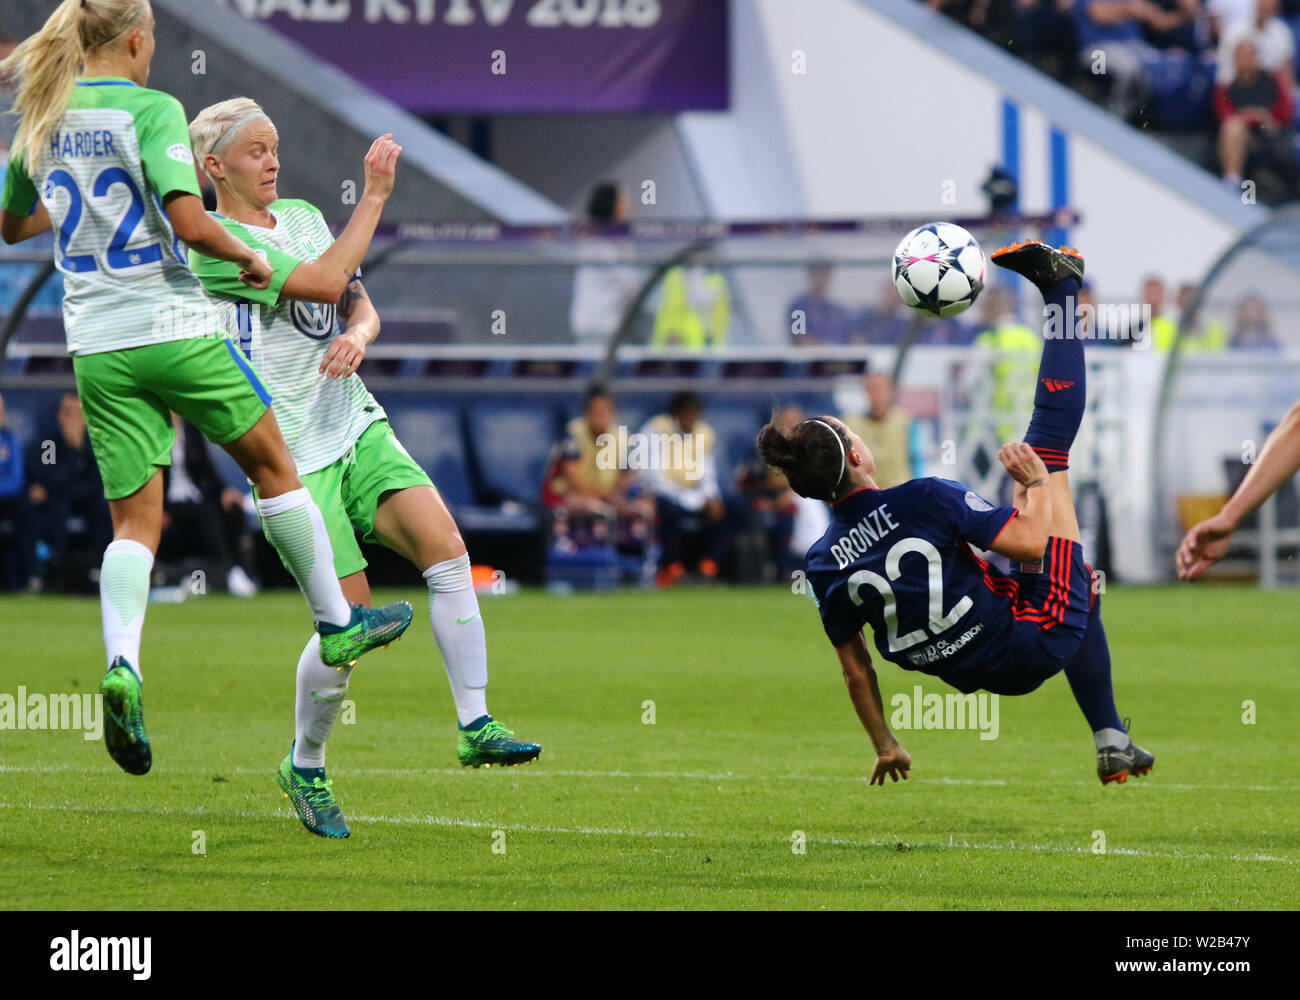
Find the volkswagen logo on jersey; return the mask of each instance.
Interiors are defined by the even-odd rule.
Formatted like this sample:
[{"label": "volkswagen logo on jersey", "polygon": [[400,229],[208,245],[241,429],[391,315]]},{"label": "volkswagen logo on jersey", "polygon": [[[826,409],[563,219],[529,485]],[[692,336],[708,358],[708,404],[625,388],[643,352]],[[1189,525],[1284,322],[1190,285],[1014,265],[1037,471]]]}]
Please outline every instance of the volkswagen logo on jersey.
[{"label": "volkswagen logo on jersey", "polygon": [[336,306],[332,304],[328,305],[293,300],[290,304],[290,313],[293,324],[304,335],[315,340],[326,340],[333,336],[335,329]]}]

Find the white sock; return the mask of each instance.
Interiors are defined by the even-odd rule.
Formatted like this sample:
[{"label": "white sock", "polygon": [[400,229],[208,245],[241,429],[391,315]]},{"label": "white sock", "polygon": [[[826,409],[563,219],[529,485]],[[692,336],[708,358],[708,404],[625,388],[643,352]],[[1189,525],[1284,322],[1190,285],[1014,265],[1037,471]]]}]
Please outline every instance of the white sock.
[{"label": "white sock", "polygon": [[296,684],[294,766],[302,768],[324,767],[326,744],[345,697],[352,667],[336,668],[324,664],[320,655],[320,636],[314,633],[302,653],[297,667]]},{"label": "white sock", "polygon": [[1130,741],[1129,737],[1125,731],[1107,727],[1094,732],[1096,746],[1099,751],[1108,747],[1123,749],[1127,747]]},{"label": "white sock", "polygon": [[351,619],[351,610],[344,596],[335,571],[333,553],[321,513],[305,487],[273,497],[257,500],[257,508],[265,534],[299,585],[311,608],[315,619],[337,625],[347,625]]},{"label": "white sock", "polygon": [[112,541],[105,550],[101,568],[100,588],[103,634],[108,667],[118,655],[123,657],[140,679],[141,675],[140,652],[142,630],[147,606],[154,555],[148,548],[136,541],[124,539]]},{"label": "white sock", "polygon": [[428,585],[431,628],[443,658],[459,721],[462,727],[487,714],[485,690],[488,680],[485,632],[476,595],[472,583],[471,564],[467,554],[431,566],[422,573]]}]

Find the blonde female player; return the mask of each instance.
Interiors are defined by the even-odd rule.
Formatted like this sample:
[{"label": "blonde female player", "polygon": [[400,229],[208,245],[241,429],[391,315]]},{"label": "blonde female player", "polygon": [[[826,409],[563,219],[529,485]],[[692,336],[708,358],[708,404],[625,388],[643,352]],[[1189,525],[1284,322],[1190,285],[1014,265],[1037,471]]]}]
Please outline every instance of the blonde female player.
[{"label": "blonde female player", "polygon": [[299,480],[261,380],[221,331],[219,313],[187,266],[178,241],[231,264],[244,287],[264,290],[274,277],[271,265],[203,212],[182,107],[172,96],[145,87],[155,46],[153,14],[148,0],[63,0],[38,33],[23,41],[0,68],[17,76],[19,129],[7,168],[0,217],[0,236],[10,244],[56,229],[55,259],[65,283],[64,326],[90,436],[115,528],[101,568],[101,606],[108,670],[102,685],[107,751],[127,773],[145,774],[153,763],[142,711],[140,649],[153,558],[159,542],[163,509],[162,468],[170,463],[173,434],[169,410],[179,413],[232,455],[259,489],[259,511],[267,534],[312,607],[325,661],[340,666],[402,634],[413,612],[405,601],[378,610],[350,607],[332,571],[333,554],[320,512]]},{"label": "blonde female player", "polygon": [[[472,583],[469,554],[452,517],[429,478],[397,440],[382,409],[355,373],[380,329],[379,317],[363,287],[353,257],[342,258],[339,250],[360,213],[367,212],[385,178],[367,166],[364,190],[348,228],[336,244],[320,211],[305,201],[279,198],[278,136],[273,123],[253,100],[237,97],[202,110],[189,127],[193,147],[218,194],[217,216],[227,231],[267,257],[275,272],[267,288],[253,288],[241,281],[237,266],[198,249],[191,250],[191,267],[210,293],[230,302],[246,350],[274,393],[285,436],[304,483],[321,509],[334,547],[335,567],[348,600],[368,604],[370,592],[354,530],[403,556],[421,571],[428,587],[431,628],[443,658],[459,721],[457,757],[464,766],[521,764],[537,757],[542,747],[518,740],[487,713],[487,660],[484,628]],[[336,670],[322,661],[317,637],[311,637],[298,664],[294,743],[279,770],[278,781],[309,831],[325,837],[346,837],[350,831],[325,775],[325,745],[348,685],[350,669]]]}]

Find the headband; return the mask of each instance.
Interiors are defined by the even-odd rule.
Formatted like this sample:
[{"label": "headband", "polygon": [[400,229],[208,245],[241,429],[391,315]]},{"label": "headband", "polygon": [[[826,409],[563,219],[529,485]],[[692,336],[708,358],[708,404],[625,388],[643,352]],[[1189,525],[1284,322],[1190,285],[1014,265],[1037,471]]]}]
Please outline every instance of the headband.
[{"label": "headband", "polygon": [[811,418],[809,422],[817,423],[824,427],[831,432],[840,448],[842,460],[841,471],[835,483],[836,487],[845,475],[847,463],[847,458],[843,440],[837,431],[830,425],[819,419]]},{"label": "headband", "polygon": [[[143,0],[141,0],[133,17],[120,29],[115,33],[107,38],[96,42],[88,48],[98,48],[108,44],[113,41],[134,26],[139,20],[144,11],[144,5]],[[80,8],[84,10],[88,9],[88,5],[87,0],[81,0]]]},{"label": "headband", "polygon": [[234,135],[245,125],[254,120],[267,117],[264,111],[258,110],[249,113],[238,119],[223,131],[211,148],[210,153],[215,154],[233,139]]}]

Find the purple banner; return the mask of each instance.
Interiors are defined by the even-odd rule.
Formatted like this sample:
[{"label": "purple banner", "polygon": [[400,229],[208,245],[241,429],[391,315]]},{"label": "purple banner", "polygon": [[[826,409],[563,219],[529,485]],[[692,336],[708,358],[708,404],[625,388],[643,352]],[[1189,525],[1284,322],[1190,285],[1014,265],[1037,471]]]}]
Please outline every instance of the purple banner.
[{"label": "purple banner", "polygon": [[360,82],[415,113],[644,112],[727,109],[728,105],[728,0],[218,0],[247,17],[263,21],[350,74]]}]

